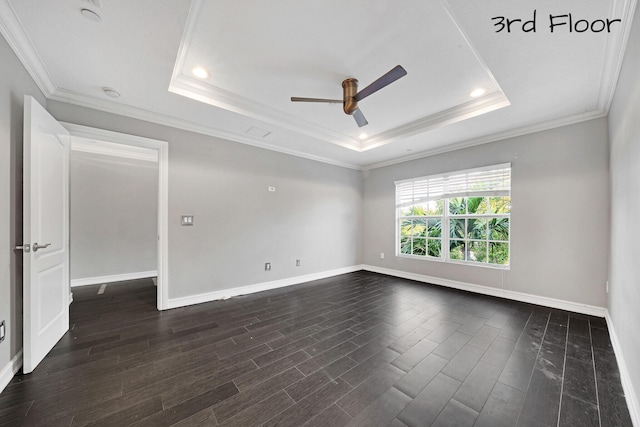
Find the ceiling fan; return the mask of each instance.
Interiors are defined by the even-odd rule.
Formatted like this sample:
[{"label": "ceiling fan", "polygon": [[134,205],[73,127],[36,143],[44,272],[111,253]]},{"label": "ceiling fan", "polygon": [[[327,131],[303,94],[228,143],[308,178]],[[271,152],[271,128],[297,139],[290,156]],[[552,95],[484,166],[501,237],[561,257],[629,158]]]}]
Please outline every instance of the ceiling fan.
[{"label": "ceiling fan", "polygon": [[290,97],[292,102],[309,102],[332,103],[342,103],[344,112],[349,115],[353,115],[358,126],[362,127],[369,124],[358,106],[358,102],[399,79],[407,74],[406,70],[402,66],[398,65],[385,74],[360,91],[357,92],[358,80],[354,78],[347,78],[342,82],[343,92],[343,99],[341,100],[314,98]]}]

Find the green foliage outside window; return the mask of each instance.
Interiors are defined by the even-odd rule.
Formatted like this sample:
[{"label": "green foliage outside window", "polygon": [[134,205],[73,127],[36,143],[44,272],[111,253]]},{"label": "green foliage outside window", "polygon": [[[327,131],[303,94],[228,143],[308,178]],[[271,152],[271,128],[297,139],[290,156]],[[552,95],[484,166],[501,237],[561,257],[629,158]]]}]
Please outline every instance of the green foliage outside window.
[{"label": "green foliage outside window", "polygon": [[[448,258],[453,260],[500,265],[509,265],[509,215],[511,210],[510,197],[461,197],[431,201],[407,207],[400,210],[400,254],[438,258],[443,258],[443,240],[448,241]],[[447,220],[448,235],[443,237],[443,220]]]}]

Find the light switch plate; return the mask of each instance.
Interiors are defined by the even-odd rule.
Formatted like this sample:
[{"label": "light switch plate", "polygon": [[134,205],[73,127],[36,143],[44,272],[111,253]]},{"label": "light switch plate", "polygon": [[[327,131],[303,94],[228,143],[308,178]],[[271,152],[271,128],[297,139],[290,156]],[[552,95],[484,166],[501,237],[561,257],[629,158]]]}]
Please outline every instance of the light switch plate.
[{"label": "light switch plate", "polygon": [[194,224],[194,216],[192,215],[182,215],[181,224],[183,226],[193,226]]},{"label": "light switch plate", "polygon": [[0,342],[4,341],[6,334],[6,328],[4,319],[1,323],[0,321]]}]

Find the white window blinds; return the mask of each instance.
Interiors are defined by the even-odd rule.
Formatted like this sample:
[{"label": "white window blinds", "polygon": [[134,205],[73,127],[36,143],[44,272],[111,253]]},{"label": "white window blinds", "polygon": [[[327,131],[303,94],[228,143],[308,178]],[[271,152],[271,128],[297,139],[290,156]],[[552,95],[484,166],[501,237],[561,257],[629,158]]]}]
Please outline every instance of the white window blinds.
[{"label": "white window blinds", "polygon": [[511,170],[510,163],[447,173],[398,181],[395,182],[396,188],[396,207],[403,207],[438,199],[457,197],[498,196],[510,196]]}]

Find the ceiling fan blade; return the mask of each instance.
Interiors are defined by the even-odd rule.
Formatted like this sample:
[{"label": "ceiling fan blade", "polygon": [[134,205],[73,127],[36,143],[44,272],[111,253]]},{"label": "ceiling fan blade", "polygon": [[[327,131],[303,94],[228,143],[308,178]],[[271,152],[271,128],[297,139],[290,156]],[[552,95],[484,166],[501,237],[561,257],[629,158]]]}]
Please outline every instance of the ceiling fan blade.
[{"label": "ceiling fan blade", "polygon": [[343,100],[326,99],[314,98],[293,97],[291,97],[291,101],[294,102],[307,102],[328,103],[343,103]]},{"label": "ceiling fan blade", "polygon": [[365,126],[369,123],[368,122],[359,108],[358,108],[353,112],[353,116],[358,126],[361,127]]},{"label": "ceiling fan blade", "polygon": [[359,101],[376,92],[399,79],[407,74],[406,70],[402,66],[398,65],[392,69],[388,72],[360,91],[352,98],[356,101]]}]

